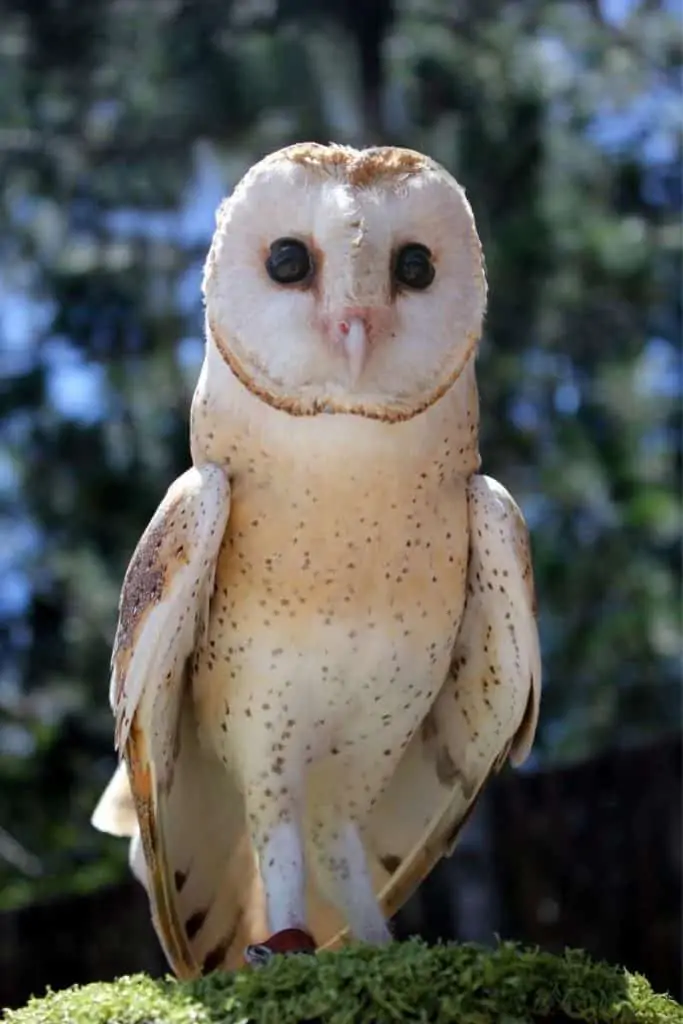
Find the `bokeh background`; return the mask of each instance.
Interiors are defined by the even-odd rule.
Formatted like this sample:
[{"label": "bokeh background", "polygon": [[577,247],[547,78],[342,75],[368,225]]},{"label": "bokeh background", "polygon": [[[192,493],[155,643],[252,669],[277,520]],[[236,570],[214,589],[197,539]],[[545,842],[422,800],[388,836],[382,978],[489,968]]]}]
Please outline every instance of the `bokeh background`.
[{"label": "bokeh background", "polygon": [[487,792],[454,858],[440,866],[397,920],[397,932],[492,941],[496,933],[558,949],[569,943],[648,973],[655,985],[681,995],[681,280],[682,30],[677,0],[200,0],[0,0],[0,814],[0,1005],[17,1005],[32,992],[140,969],[164,971],[141,890],[127,874],[125,843],[94,833],[88,817],[115,764],[106,688],[118,590],[135,542],[170,481],[188,466],[187,414],[202,354],[201,270],[218,203],[253,160],[294,140],[400,144],[426,151],[450,168],[467,187],[488,259],[491,301],[479,364],[485,468],[515,493],[532,529],[544,659],[545,692],[536,750],[522,772],[503,774]]}]

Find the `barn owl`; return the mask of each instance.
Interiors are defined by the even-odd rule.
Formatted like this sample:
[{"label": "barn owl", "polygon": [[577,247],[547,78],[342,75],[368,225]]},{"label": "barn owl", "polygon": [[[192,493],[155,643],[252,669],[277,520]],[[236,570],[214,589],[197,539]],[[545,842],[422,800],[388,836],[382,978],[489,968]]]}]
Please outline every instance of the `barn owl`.
[{"label": "barn owl", "polygon": [[110,697],[121,764],[92,816],[96,828],[132,837],[131,866],[147,889],[156,930],[173,970],[182,978],[264,961],[277,952],[305,952],[355,939],[379,945],[391,939],[388,921],[439,858],[449,853],[484,784],[508,760],[518,765],[530,751],[538,717],[541,671],[528,533],[517,505],[501,484],[479,473],[476,351],[486,305],[485,271],[473,214],[460,185],[433,160],[410,150],[298,144],[269,155],[250,170],[220,208],[203,279],[206,319],[206,351],[190,413],[191,468],[172,484],[139,541],[124,578],[113,654]]}]

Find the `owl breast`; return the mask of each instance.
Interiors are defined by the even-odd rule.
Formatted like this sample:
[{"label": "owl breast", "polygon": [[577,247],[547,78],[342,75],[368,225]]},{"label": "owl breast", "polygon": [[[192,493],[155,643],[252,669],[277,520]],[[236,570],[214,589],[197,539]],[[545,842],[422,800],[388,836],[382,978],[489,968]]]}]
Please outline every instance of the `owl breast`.
[{"label": "owl breast", "polygon": [[350,773],[363,764],[363,778],[372,777],[376,789],[386,781],[445,678],[464,603],[468,539],[464,478],[445,481],[442,473],[423,469],[413,475],[381,471],[364,480],[325,470],[271,474],[266,464],[236,476],[229,524],[220,555],[207,637],[199,656],[193,684],[201,732],[246,789],[301,770],[323,771],[327,785],[348,786]]}]

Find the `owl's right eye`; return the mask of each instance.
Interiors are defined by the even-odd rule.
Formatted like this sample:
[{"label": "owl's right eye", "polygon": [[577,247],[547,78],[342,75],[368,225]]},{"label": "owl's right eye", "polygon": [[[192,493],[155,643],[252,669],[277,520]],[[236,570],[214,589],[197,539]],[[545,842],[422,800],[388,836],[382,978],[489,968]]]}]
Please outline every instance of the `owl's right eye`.
[{"label": "owl's right eye", "polygon": [[270,247],[270,253],[265,264],[267,272],[271,279],[277,283],[283,285],[298,284],[307,279],[312,273],[313,265],[309,250],[303,242],[297,239],[289,238],[281,238],[274,241]]}]

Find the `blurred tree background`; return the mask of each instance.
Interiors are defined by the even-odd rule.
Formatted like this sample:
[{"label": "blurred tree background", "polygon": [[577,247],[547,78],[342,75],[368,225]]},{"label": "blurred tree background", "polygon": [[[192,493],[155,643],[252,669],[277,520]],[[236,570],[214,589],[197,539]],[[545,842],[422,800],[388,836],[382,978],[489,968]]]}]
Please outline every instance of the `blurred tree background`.
[{"label": "blurred tree background", "polygon": [[2,361],[0,491],[0,908],[59,893],[88,890],[125,874],[125,844],[95,834],[88,817],[114,765],[107,665],[121,580],[136,540],[170,481],[188,466],[187,419],[203,347],[200,276],[219,201],[250,163],[268,151],[295,140],[401,144],[428,152],[455,173],[468,190],[485,247],[492,299],[479,363],[484,467],[517,495],[532,529],[545,669],[545,702],[532,767],[580,761],[614,746],[634,747],[680,728],[681,354],[682,39],[677,6],[652,0],[307,0],[0,0],[0,352]]}]

